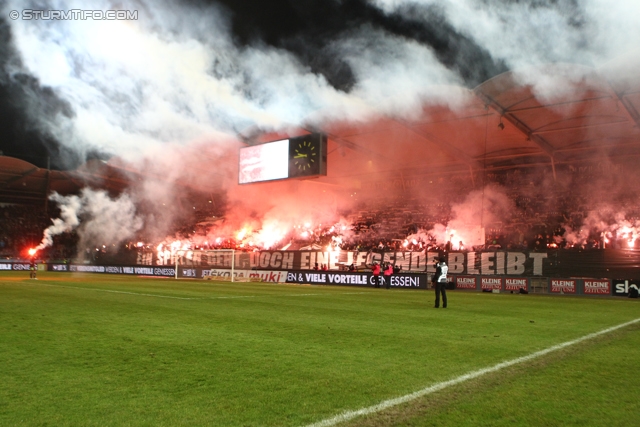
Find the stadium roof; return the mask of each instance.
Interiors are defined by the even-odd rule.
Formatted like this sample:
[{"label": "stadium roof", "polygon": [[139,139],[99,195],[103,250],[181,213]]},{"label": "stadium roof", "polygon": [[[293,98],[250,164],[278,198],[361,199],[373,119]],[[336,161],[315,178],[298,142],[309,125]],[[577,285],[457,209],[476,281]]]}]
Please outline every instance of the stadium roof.
[{"label": "stadium roof", "polygon": [[[455,88],[465,98],[465,103],[454,103],[450,106],[426,105],[411,120],[388,116],[364,122],[335,122],[321,129],[328,135],[328,175],[318,181],[349,187],[387,175],[457,172],[467,173],[527,166],[543,167],[554,173],[556,165],[591,160],[616,160],[640,156],[640,76],[634,71],[640,68],[640,57],[622,59],[599,70],[573,65],[557,64],[527,71],[533,73],[564,77],[565,84],[551,90],[522,83],[522,73],[507,72],[491,79],[472,90]],[[135,171],[122,166],[120,162],[89,161],[75,171],[56,171],[39,168],[22,160],[0,156],[0,202],[26,202],[42,201],[51,190],[67,195],[88,184],[114,192],[123,190],[135,176]],[[254,139],[254,143],[277,139],[283,135],[267,134]]]},{"label": "stadium roof", "polygon": [[7,203],[19,203],[23,204],[44,203],[48,195],[54,191],[63,194],[77,193],[80,189],[88,185],[116,193],[121,191],[129,185],[129,179],[110,167],[104,162],[96,160],[89,161],[74,171],[59,171],[40,168],[26,161],[12,157],[0,156],[0,202]]}]

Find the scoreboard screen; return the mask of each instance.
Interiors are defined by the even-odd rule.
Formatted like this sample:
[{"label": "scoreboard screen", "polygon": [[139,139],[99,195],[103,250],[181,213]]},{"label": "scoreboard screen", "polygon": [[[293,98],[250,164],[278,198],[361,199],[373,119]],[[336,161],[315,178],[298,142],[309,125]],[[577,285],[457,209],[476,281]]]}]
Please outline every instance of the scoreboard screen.
[{"label": "scoreboard screen", "polygon": [[326,175],[327,142],[326,136],[322,134],[309,134],[288,139],[275,141],[257,145],[241,148],[239,155],[239,183],[244,184],[292,178],[309,177]]}]

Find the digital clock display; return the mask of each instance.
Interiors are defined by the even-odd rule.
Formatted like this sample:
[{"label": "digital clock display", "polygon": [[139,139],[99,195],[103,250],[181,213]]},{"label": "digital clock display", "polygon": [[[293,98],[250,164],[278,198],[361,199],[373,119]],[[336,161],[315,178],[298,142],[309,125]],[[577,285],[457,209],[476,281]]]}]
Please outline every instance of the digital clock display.
[{"label": "digital clock display", "polygon": [[289,139],[289,177],[309,176],[322,174],[321,169],[324,163],[323,158],[326,159],[326,149],[323,153],[323,147],[322,138],[319,138],[317,134],[313,134]]}]

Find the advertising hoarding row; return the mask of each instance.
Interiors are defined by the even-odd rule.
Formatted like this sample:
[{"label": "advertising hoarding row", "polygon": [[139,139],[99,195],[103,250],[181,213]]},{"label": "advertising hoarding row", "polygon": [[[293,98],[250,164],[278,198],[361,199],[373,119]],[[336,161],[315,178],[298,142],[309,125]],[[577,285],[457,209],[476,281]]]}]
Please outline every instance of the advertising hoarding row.
[{"label": "advertising hoarding row", "polygon": [[[222,268],[187,267],[153,266],[118,266],[67,264],[40,264],[39,268],[54,272],[99,273],[108,274],[165,277],[190,278],[194,279],[231,277],[231,270]],[[264,282],[356,286],[373,286],[372,273],[366,272],[321,271],[297,270],[244,270],[234,270],[234,279],[255,279]],[[537,284],[544,283],[541,293],[576,295],[599,295],[628,296],[630,289],[640,289],[640,280],[617,279],[555,278],[536,278]],[[456,289],[467,290],[494,290],[504,292],[517,292],[521,289],[532,290],[532,277],[465,275],[450,275],[450,281]],[[424,273],[401,273],[390,276],[390,287],[408,289],[430,289],[430,274]],[[22,262],[2,262],[0,266],[0,271],[29,271],[30,264]],[[381,276],[381,286],[386,286],[385,277]]]},{"label": "advertising hoarding row", "polygon": [[[639,288],[639,281],[600,279],[582,279],[570,278],[566,279],[548,278],[542,281],[545,283],[543,293],[560,294],[608,295],[619,296],[628,296],[629,292],[629,288]],[[479,276],[458,275],[453,278],[456,289],[481,290],[516,291],[523,289],[531,292],[531,278],[515,277],[485,277]]]}]

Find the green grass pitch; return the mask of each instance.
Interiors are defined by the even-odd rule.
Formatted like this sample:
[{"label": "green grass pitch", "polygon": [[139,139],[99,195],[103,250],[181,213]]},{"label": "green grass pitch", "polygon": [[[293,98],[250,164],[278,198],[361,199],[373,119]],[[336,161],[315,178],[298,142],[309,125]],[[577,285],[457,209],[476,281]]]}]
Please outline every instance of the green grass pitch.
[{"label": "green grass pitch", "polygon": [[[28,272],[0,272],[0,426],[304,426],[398,397],[500,362],[520,357],[640,317],[639,301],[624,298],[498,294],[450,291],[448,309],[433,309],[433,291],[219,282],[39,272],[38,280],[28,280]],[[392,408],[356,418],[339,425],[349,426],[640,426],[640,322],[526,362],[459,384]]]}]

